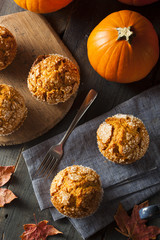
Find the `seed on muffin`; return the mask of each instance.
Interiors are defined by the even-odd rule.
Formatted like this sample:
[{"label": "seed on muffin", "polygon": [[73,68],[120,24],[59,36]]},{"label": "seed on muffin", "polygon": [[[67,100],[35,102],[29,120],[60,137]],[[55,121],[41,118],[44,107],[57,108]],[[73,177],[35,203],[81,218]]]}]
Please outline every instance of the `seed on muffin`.
[{"label": "seed on muffin", "polygon": [[12,62],[15,57],[17,49],[17,46],[16,41],[12,33],[6,28],[2,26],[0,26],[0,70],[1,70],[5,69],[8,65],[12,63]]},{"label": "seed on muffin", "polygon": [[27,115],[27,108],[26,108],[23,96],[14,88],[12,86],[4,84],[0,84],[0,136],[4,136],[12,133],[20,127],[23,123]]},{"label": "seed on muffin", "polygon": [[80,75],[78,70],[74,63],[69,59],[60,55],[56,54],[51,54],[49,55],[39,56],[33,64],[29,73],[29,75],[27,81],[29,90],[36,99],[40,101],[45,102],[49,104],[55,104],[66,101],[73,95],[77,92],[80,82]]},{"label": "seed on muffin", "polygon": [[100,177],[93,169],[79,165],[74,165],[66,168],[62,170],[56,175],[51,184],[50,193],[51,197],[51,201],[55,208],[61,213],[66,216],[73,218],[81,218],[86,217],[94,213],[98,208],[102,199],[103,191],[101,184]]},{"label": "seed on muffin", "polygon": [[97,139],[98,147],[103,156],[107,158],[107,159],[116,163],[125,164],[129,164],[134,162],[142,158],[145,154],[148,148],[149,144],[149,135],[147,131],[143,122],[138,118],[132,115],[122,114],[117,114],[107,118],[99,127],[97,131]]}]

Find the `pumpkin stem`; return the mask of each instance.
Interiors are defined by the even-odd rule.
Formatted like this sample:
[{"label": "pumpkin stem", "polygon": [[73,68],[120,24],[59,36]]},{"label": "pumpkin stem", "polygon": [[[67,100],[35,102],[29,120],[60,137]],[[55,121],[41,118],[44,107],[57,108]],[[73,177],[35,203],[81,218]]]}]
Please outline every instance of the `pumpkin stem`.
[{"label": "pumpkin stem", "polygon": [[118,40],[120,40],[124,39],[130,43],[131,38],[133,35],[134,34],[132,30],[131,32],[131,26],[122,28],[121,27],[119,28],[117,28],[118,34]]}]

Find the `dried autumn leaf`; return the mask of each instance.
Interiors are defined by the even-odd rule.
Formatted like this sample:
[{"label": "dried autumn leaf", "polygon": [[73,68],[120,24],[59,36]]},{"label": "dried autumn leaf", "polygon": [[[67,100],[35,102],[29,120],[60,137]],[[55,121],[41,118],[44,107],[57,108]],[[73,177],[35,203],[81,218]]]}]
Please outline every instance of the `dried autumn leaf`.
[{"label": "dried autumn leaf", "polygon": [[3,188],[0,188],[0,207],[4,207],[4,205],[9,203],[15,199],[16,198],[18,197],[12,193],[14,192],[11,191],[11,190]]},{"label": "dried autumn leaf", "polygon": [[135,205],[132,212],[131,216],[129,216],[121,204],[119,206],[116,214],[114,217],[119,229],[116,228],[116,230],[127,237],[130,237],[127,239],[138,240],[147,240],[156,239],[156,237],[159,233],[160,235],[160,228],[156,226],[146,226],[146,224],[147,220],[144,220],[140,219],[139,212],[140,209],[145,207],[149,205],[148,201],[144,202],[139,205]]},{"label": "dried autumn leaf", "polygon": [[0,166],[0,187],[4,185],[4,184],[8,182],[11,177],[12,173],[14,173],[15,167],[16,166]]},{"label": "dried autumn leaf", "polygon": [[51,225],[47,225],[48,221],[47,220],[43,220],[37,224],[25,224],[24,226],[24,230],[25,230],[21,236],[20,236],[22,240],[46,240],[48,235],[49,236],[58,234],[62,233],[61,234],[63,233],[59,231]]}]

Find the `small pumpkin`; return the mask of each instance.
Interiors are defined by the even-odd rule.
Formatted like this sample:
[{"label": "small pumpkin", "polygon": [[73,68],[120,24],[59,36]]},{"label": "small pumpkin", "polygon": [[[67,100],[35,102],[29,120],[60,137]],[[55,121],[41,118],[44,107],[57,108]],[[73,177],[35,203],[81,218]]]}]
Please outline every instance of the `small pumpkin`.
[{"label": "small pumpkin", "polygon": [[147,5],[158,1],[160,0],[117,0],[121,2],[129,5],[142,6]]},{"label": "small pumpkin", "polygon": [[38,13],[45,13],[54,12],[65,7],[66,6],[73,1],[71,0],[14,0],[19,6],[30,11]]},{"label": "small pumpkin", "polygon": [[123,10],[118,12],[115,12],[109,15],[98,24],[93,30],[89,36],[87,44],[87,48],[88,56],[90,63],[95,70],[104,78],[108,80],[117,82],[126,83],[137,81],[145,77],[149,73],[156,63],[158,59],[159,55],[159,47],[158,38],[157,34],[152,25],[150,21],[140,14],[136,12],[128,10]]}]

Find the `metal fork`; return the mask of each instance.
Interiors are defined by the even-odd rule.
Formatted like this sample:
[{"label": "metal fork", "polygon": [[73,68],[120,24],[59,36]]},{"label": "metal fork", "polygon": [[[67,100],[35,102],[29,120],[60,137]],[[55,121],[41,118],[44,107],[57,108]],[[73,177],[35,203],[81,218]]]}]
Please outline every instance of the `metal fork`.
[{"label": "metal fork", "polygon": [[90,106],[93,102],[97,96],[97,92],[93,89],[91,89],[84,100],[82,104],[75,117],[71,123],[68,129],[62,139],[58,144],[51,147],[48,151],[44,158],[44,159],[38,168],[35,174],[43,177],[45,176],[48,178],[54,170],[62,158],[63,154],[63,147],[66,141],[73,130],[79,121]]}]

